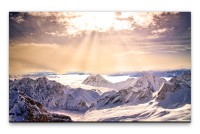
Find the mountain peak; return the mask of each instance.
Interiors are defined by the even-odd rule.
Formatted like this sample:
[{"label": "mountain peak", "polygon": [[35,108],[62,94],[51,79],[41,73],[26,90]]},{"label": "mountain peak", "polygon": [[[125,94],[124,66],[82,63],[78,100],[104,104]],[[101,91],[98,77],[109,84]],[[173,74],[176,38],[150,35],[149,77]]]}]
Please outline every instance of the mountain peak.
[{"label": "mountain peak", "polygon": [[88,76],[88,78],[93,79],[105,79],[99,74],[96,74]]},{"label": "mountain peak", "polygon": [[183,74],[173,77],[170,81],[170,82],[174,82],[176,81],[179,82],[177,81],[182,82],[191,82],[191,74],[187,73],[183,73]]},{"label": "mountain peak", "polygon": [[43,77],[37,78],[37,81],[48,81],[48,80],[44,75]]},{"label": "mountain peak", "polygon": [[154,92],[156,91],[161,87],[162,83],[166,82],[165,79],[158,77],[157,77],[154,75],[150,73],[148,73],[143,76],[144,77],[139,78],[134,86],[135,87],[138,89],[147,89],[143,87],[147,87],[149,89]]},{"label": "mountain peak", "polygon": [[94,86],[102,87],[106,87],[111,84],[113,84],[105,79],[105,78],[98,74],[94,74],[96,75],[91,75],[86,78],[82,83],[82,84]]},{"label": "mountain peak", "polygon": [[156,76],[151,73],[145,73],[143,76],[143,78],[147,78],[147,79],[151,78],[155,78]]}]

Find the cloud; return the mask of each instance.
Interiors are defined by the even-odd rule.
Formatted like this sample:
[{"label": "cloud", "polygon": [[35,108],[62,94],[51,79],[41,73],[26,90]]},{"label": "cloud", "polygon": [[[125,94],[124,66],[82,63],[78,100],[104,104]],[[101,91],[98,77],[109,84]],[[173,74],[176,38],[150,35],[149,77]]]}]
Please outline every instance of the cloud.
[{"label": "cloud", "polygon": [[169,28],[171,29],[165,28],[161,28],[163,29],[156,29],[151,32],[153,34],[147,37],[148,39],[152,39],[152,40],[161,38],[165,37],[164,34],[168,33],[172,31],[173,31],[174,28]]},{"label": "cloud", "polygon": [[125,21],[123,20],[129,21],[134,25],[139,26],[145,28],[155,24],[154,19],[155,17],[160,15],[164,13],[162,12],[120,12],[116,13],[116,19],[118,20]]},{"label": "cloud", "polygon": [[167,28],[165,29],[173,30],[174,34],[183,34],[183,33],[188,31],[188,28],[192,27],[191,26],[191,13],[189,12],[176,12],[178,13],[170,12],[163,12],[163,13],[159,15],[154,18],[155,26],[156,29],[162,29]]},{"label": "cloud", "polygon": [[[89,34],[93,31],[100,32],[107,32],[111,34],[115,34],[115,32],[120,32],[129,31],[129,33],[133,32],[135,34],[149,34],[143,36],[149,37],[146,39],[155,39],[160,35],[151,35],[151,33],[156,34],[167,33],[167,31],[174,31],[170,32],[172,37],[176,33],[182,34],[187,33],[182,30],[187,28],[188,33],[190,30],[190,26],[188,20],[190,16],[179,13],[163,12],[10,12],[10,17],[9,34],[11,43],[22,42],[26,42],[28,43],[33,42],[41,44],[42,43],[48,43],[67,44],[71,38],[76,38],[85,34]],[[184,21],[188,22],[186,25]],[[181,30],[183,32],[177,32]]]},{"label": "cloud", "polygon": [[158,53],[178,53],[178,51],[176,51],[170,50],[172,51],[168,50],[163,50],[161,51],[155,51]]},{"label": "cloud", "polygon": [[160,37],[160,36],[156,34],[154,35],[149,36],[146,38],[151,39],[156,39]]},{"label": "cloud", "polygon": [[45,32],[45,34],[53,36],[64,36],[64,37],[68,36],[67,33],[60,33],[57,31],[53,32]]},{"label": "cloud", "polygon": [[126,52],[115,54],[115,56],[124,56],[132,54],[140,55],[147,54],[150,52],[142,51],[129,51],[127,52]]},{"label": "cloud", "polygon": [[18,23],[20,24],[21,23],[25,21],[22,17],[23,16],[17,16],[16,18],[12,17],[10,18],[12,19]]},{"label": "cloud", "polygon": [[155,34],[166,33],[164,32],[170,31],[166,28],[161,29],[153,30],[152,33]]},{"label": "cloud", "polygon": [[[66,44],[66,42],[68,42],[69,38],[68,40],[67,34],[64,38],[63,36],[58,38],[59,37],[52,37],[52,36],[45,33],[52,33],[58,31],[58,33],[65,33],[66,30],[64,25],[58,23],[56,16],[46,15],[42,16],[43,14],[39,16],[33,15],[29,12],[30,13],[25,12],[19,13],[11,12],[10,15],[9,30],[9,34],[10,42],[13,43],[17,44],[18,43],[32,43],[32,42],[40,44],[44,43],[48,43]],[[17,18],[22,18],[23,20],[24,21],[19,24],[17,21],[16,22]]]}]

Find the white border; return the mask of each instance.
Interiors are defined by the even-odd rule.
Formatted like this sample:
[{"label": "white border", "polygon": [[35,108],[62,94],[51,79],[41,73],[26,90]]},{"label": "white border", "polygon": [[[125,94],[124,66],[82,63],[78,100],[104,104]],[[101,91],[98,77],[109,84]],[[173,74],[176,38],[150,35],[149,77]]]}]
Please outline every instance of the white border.
[{"label": "white border", "polygon": [[[19,134],[27,133],[31,134],[36,133],[44,133],[48,134],[63,133],[119,133],[123,134],[128,133],[141,133],[139,134],[148,133],[178,133],[185,134],[192,133],[198,129],[200,111],[200,107],[198,103],[200,102],[200,80],[199,75],[200,71],[200,41],[199,43],[200,37],[200,16],[199,6],[198,0],[155,0],[88,0],[22,0],[0,0],[0,67],[0,123],[1,133],[16,133],[14,134],[21,133]],[[8,45],[8,38],[9,33],[8,26],[8,11],[191,11],[192,13],[192,124],[171,124],[157,123],[149,124],[145,123],[121,124],[76,124],[44,124],[40,123],[36,124],[10,124],[8,121],[8,61],[8,54],[9,50]]]}]

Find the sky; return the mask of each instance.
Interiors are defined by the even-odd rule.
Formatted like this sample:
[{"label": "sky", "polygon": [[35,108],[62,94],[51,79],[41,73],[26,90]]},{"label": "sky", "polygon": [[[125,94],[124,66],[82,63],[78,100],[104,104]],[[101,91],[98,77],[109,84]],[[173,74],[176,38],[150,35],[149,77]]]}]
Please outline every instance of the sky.
[{"label": "sky", "polygon": [[20,74],[36,72],[54,72],[60,74],[68,72],[78,72],[101,73],[101,74],[112,73],[135,71],[162,70],[187,69],[191,68],[191,12],[122,12],[118,11],[116,12],[9,12],[9,68],[10,74]]}]

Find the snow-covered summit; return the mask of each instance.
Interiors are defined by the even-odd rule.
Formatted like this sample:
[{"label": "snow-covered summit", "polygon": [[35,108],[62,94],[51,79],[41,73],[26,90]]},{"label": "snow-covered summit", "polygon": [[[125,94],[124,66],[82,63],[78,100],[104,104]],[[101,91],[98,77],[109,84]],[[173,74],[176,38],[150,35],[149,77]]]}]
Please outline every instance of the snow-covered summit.
[{"label": "snow-covered summit", "polygon": [[134,83],[133,89],[140,90],[149,90],[153,92],[157,91],[160,87],[162,84],[163,83],[167,81],[163,78],[157,77],[151,74],[145,74],[145,75],[139,78],[138,79],[135,84]]},{"label": "snow-covered summit", "polygon": [[98,87],[108,87],[112,85],[112,83],[108,81],[100,75],[98,74],[96,75],[91,75],[86,78],[82,83],[82,84]]}]

